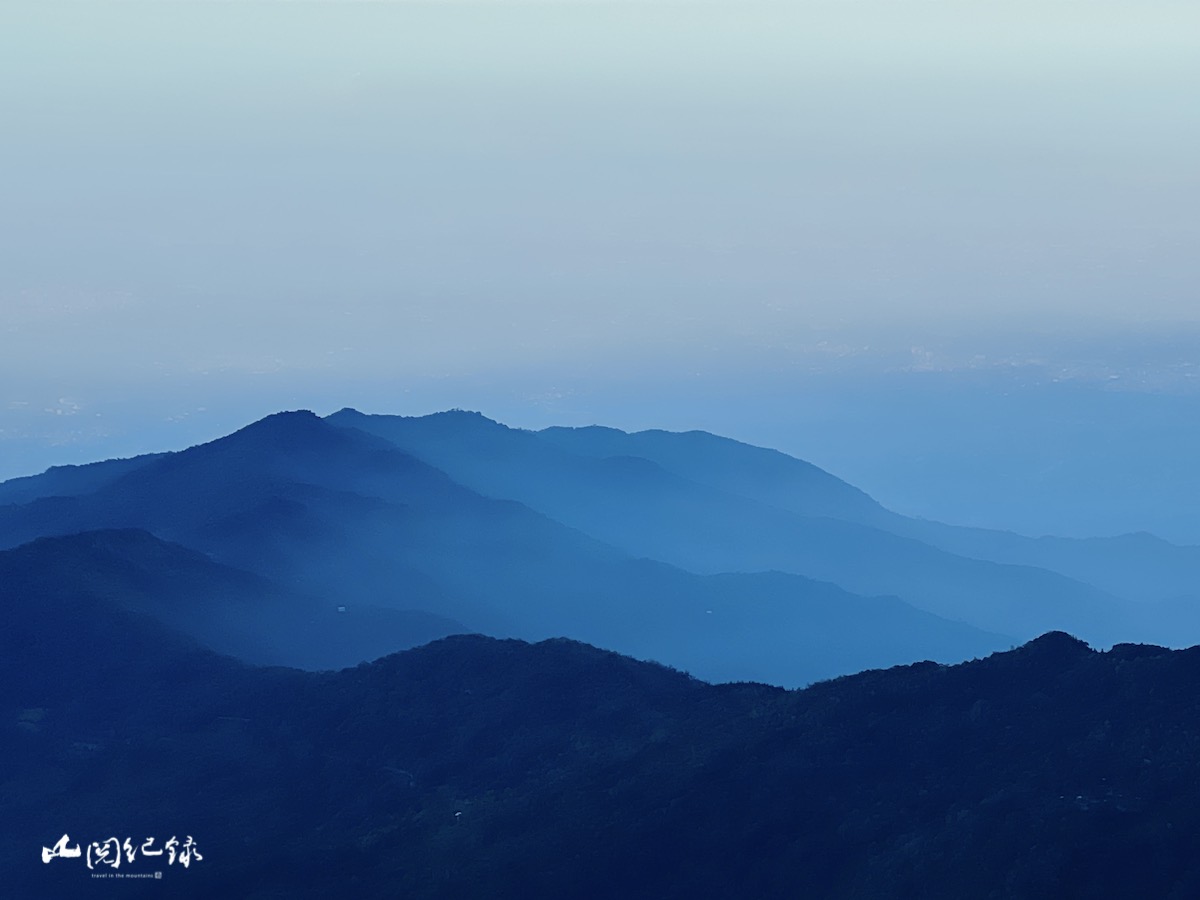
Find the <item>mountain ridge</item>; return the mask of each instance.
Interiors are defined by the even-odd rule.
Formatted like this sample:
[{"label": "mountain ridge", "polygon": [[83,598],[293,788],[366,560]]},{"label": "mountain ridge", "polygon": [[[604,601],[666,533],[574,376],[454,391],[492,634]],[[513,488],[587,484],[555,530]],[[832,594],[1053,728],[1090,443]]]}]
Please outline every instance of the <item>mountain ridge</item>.
[{"label": "mountain ridge", "polygon": [[1049,633],[1013,650],[951,667],[923,662],[847,675],[793,691],[748,682],[715,685],[572,640],[521,641],[451,636],[341,672],[311,673],[246,666],[188,645],[105,600],[68,596],[26,605],[0,604],[0,671],[18,708],[0,718],[0,753],[7,762],[6,816],[0,818],[0,864],[18,895],[71,896],[89,871],[62,859],[47,867],[27,845],[32,841],[101,840],[110,830],[148,836],[176,826],[195,836],[204,858],[187,871],[171,871],[173,896],[323,897],[349,888],[356,897],[493,898],[585,896],[598,898],[841,897],[1084,896],[1186,896],[1200,875],[1191,847],[1200,822],[1195,729],[1200,653],[1126,644],[1100,653],[1067,634]]},{"label": "mountain ridge", "polygon": [[[582,454],[562,449],[567,430],[548,442],[544,433],[509,428],[476,412],[450,411],[431,417],[369,417],[348,408],[323,418],[308,410],[276,413],[205,445],[93,470],[75,484],[86,492],[0,507],[0,546],[15,546],[42,535],[134,527],[203,552],[219,563],[257,573],[288,595],[309,597],[308,604],[420,614],[425,625],[528,638],[574,636],[645,659],[659,659],[714,679],[745,677],[795,685],[836,674],[854,669],[903,661],[905,653],[952,662],[1013,644],[1035,633],[1063,627],[1101,644],[1132,640],[1182,641],[1200,626],[1187,598],[1138,609],[1057,572],[958,556],[914,538],[855,520],[863,508],[883,510],[862,492],[800,460],[703,433],[641,432],[652,459],[617,429],[598,429],[606,443]],[[829,486],[853,500],[846,518],[802,516],[770,501],[771,477],[751,465],[748,476],[733,464],[746,454]],[[363,657],[348,653],[323,665],[351,665]],[[686,451],[698,440],[708,450],[693,459]],[[61,489],[61,479],[49,478],[46,491]],[[611,449],[632,451],[634,455],[604,456]]]},{"label": "mountain ridge", "polygon": [[[423,613],[426,625],[531,638],[568,634],[645,659],[661,659],[710,678],[748,677],[798,685],[860,664],[899,662],[913,650],[948,661],[1009,645],[1012,640],[922,613],[895,599],[859,597],[799,576],[702,578],[653,561],[638,561],[510,501],[483,498],[378,438],[351,433],[311,417],[269,420],[233,440],[204,445],[153,463],[91,495],[65,500],[41,500],[24,509],[0,510],[0,537],[139,526],[165,539],[203,551],[219,563],[257,572],[287,595],[303,597],[304,616],[279,615],[279,631],[299,630],[287,641],[292,650],[271,660],[296,665],[345,666],[380,653],[378,635],[364,635],[360,649],[344,645],[340,657],[318,652],[313,642],[319,634],[305,623],[338,607]],[[358,455],[315,455],[294,445],[297,425],[301,433],[318,430],[320,447],[351,447]],[[244,453],[246,442],[256,446],[264,430],[279,429],[283,438],[266,434],[269,453]],[[854,633],[864,614],[888,626]],[[357,620],[355,613],[335,620],[343,630]]]},{"label": "mountain ridge", "polygon": [[[466,430],[455,429],[452,418],[371,416],[344,409],[327,420],[378,434],[483,494],[515,497],[534,509],[637,556],[657,558],[698,574],[779,570],[835,583],[856,594],[892,594],[919,608],[992,631],[1020,635],[1055,627],[1070,627],[1101,643],[1126,636],[1133,612],[1108,593],[1053,570],[961,556],[884,527],[865,523],[859,514],[838,517],[815,514],[829,510],[808,508],[804,514],[772,502],[774,497],[736,495],[728,473],[701,483],[704,465],[694,463],[682,474],[667,468],[680,453],[637,455],[642,450],[624,440],[636,436],[686,438],[690,436],[657,431],[628,435],[615,429],[591,427],[580,431],[605,434],[605,443],[582,454],[563,449],[561,440],[538,443],[546,433],[514,430],[477,416]],[[708,435],[704,443],[768,457],[789,470],[799,466],[806,479],[813,475],[873,509],[872,520],[891,515],[857,490],[809,465],[779,454]],[[604,455],[615,451],[634,455],[617,457]]]}]

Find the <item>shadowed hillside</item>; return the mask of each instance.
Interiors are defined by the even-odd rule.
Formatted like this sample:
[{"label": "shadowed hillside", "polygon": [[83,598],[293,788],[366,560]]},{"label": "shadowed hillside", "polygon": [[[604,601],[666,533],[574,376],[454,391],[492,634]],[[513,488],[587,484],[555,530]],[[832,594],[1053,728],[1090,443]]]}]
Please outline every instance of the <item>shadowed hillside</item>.
[{"label": "shadowed hillside", "polygon": [[1102,654],[1063,634],[1049,634],[1022,648],[951,668],[927,663],[839,678],[796,693],[754,684],[710,686],[673,671],[565,640],[531,644],[478,637],[455,637],[336,674],[250,668],[192,646],[145,617],[104,599],[29,593],[0,603],[0,674],[7,691],[0,729],[4,806],[0,821],[0,867],[14,896],[79,897],[90,875],[82,859],[39,860],[38,852],[66,833],[75,841],[192,835],[203,858],[186,869],[140,858],[122,865],[126,873],[164,870],[171,896],[502,898],[888,897],[1187,897],[1199,886],[1198,653],[1124,644]]},{"label": "shadowed hillside", "polygon": [[195,551],[159,540],[145,531],[127,529],[41,539],[12,551],[0,552],[0,595],[6,603],[25,604],[32,598],[96,598],[156,620],[214,650],[258,664],[290,664],[315,669],[344,667],[469,629],[459,623],[424,612],[358,605],[340,608],[333,597],[304,594],[278,586],[263,577],[216,563]]}]

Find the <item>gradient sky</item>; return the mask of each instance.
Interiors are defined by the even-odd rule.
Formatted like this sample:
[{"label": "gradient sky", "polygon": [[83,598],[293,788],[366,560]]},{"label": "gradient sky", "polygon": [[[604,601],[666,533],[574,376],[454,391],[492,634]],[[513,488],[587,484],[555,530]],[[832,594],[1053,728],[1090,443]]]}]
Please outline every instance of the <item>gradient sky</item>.
[{"label": "gradient sky", "polygon": [[[835,396],[860,418],[879,414],[878,391],[917,384],[890,408],[925,408],[933,375],[959,391],[981,382],[1057,385],[1177,398],[1161,412],[1166,442],[1191,434],[1169,428],[1193,408],[1200,355],[1200,215],[1200,6],[1158,2],[899,2],[679,3],[7,2],[0,16],[0,479],[59,463],[189,444],[284,406],[418,413],[448,406],[475,408],[516,425],[583,424],[709,428],[802,454],[917,513],[968,515],[965,504],[918,508],[927,492],[905,440],[856,451],[871,422],[845,423],[827,409]],[[978,522],[1036,529],[1051,522],[979,511]],[[955,434],[948,424],[925,434],[946,454]],[[998,482],[979,505],[1013,490]],[[842,432],[814,442],[815,426]]]}]

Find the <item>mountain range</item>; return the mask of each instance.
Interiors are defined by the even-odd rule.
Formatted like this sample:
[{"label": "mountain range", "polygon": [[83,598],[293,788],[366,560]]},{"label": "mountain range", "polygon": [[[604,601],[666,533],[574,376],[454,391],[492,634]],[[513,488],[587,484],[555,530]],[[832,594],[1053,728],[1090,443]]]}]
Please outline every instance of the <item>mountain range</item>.
[{"label": "mountain range", "polygon": [[347,409],[322,419],[307,411],[271,415],[228,436],[182,451],[62,468],[0,484],[0,548],[56,536],[74,571],[95,572],[117,564],[145,568],[157,594],[133,605],[216,649],[253,662],[323,669],[344,667],[454,633],[474,632],[535,641],[565,636],[676,667],[710,681],[748,680],[795,686],[864,669],[929,659],[951,663],[1007,648],[1048,630],[1067,630],[1100,646],[1137,639],[1178,646],[1200,640],[1200,618],[1191,599],[1200,580],[1200,551],[1144,535],[1088,540],[1029,538],[908,518],[885,509],[860,490],[801,460],[702,432],[624,432],[601,427],[531,431],[509,428],[477,413],[454,411],[421,417],[371,416]]},{"label": "mountain range", "polygon": [[[62,468],[0,484],[0,863],[5,895],[73,899],[111,876],[180,898],[667,898],[1191,897],[1200,892],[1199,652],[1157,646],[1195,641],[1196,551],[1141,534],[1093,540],[1036,539],[901,517],[828,473],[797,459],[708,434],[554,428],[532,433],[459,411],[412,419],[342,411],[324,419],[308,412],[279,413],[189,450]],[[188,863],[139,853],[174,838],[194,849]],[[1066,628],[1110,648],[1099,653]]]},{"label": "mountain range", "polygon": [[[55,540],[0,554],[0,761],[0,865],[8,897],[72,898],[97,889],[92,877],[144,878],[173,897],[306,898],[727,898],[1190,897],[1200,888],[1196,835],[1200,832],[1198,652],[1122,643],[1101,654],[1063,633],[1050,633],[1011,651],[950,667],[929,662],[855,674],[794,691],[753,683],[709,685],[683,673],[561,638],[535,643],[462,634],[334,673],[252,666],[213,652],[160,620],[156,583],[116,564],[94,583],[45,574],[65,549]],[[141,533],[80,538],[74,550],[89,562],[154,540]],[[138,854],[173,839],[195,847],[189,865]],[[197,564],[190,552],[153,544],[164,573]],[[133,852],[114,867],[99,861],[99,846],[129,838]],[[219,569],[238,591],[256,588]],[[60,841],[81,857],[53,856]]]}]

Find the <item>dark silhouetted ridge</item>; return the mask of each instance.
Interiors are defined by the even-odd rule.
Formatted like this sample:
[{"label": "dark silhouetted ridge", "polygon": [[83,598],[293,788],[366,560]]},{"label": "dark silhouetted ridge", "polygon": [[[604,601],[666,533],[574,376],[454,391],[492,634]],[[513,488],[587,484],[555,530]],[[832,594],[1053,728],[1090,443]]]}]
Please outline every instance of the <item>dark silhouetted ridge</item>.
[{"label": "dark silhouetted ridge", "polygon": [[1035,655],[1042,658],[1061,661],[1068,661],[1093,653],[1087,643],[1062,631],[1051,631],[1025,644],[1021,649],[1027,655]]},{"label": "dark silhouetted ridge", "polygon": [[61,860],[45,866],[27,843],[50,845],[65,831],[85,842],[121,828],[139,835],[178,827],[193,835],[207,859],[173,875],[172,897],[226,896],[269,884],[268,896],[390,898],[715,900],[719,898],[957,898],[978,896],[1187,897],[1200,881],[1200,779],[1195,724],[1200,718],[1200,651],[1095,653],[1066,634],[1050,633],[1015,650],[957,666],[913,665],[849,676],[796,692],[746,683],[716,686],[567,639],[538,642],[456,636],[341,672],[316,674],[241,666],[182,644],[156,625],[98,600],[33,597],[0,605],[0,668],[10,705],[0,721],[0,747],[5,763],[5,815],[0,818],[0,865],[12,896],[80,896],[90,871]]}]

